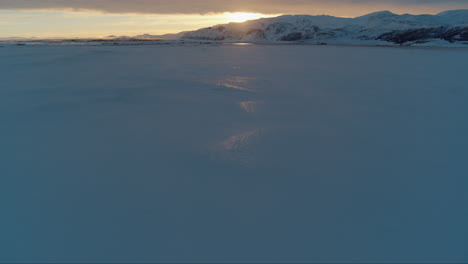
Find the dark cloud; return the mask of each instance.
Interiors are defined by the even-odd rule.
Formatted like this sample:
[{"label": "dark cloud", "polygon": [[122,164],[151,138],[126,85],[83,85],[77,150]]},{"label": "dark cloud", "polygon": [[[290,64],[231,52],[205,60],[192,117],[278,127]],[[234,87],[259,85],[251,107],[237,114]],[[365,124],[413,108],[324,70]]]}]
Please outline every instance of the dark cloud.
[{"label": "dark cloud", "polygon": [[390,10],[399,13],[433,13],[444,10],[453,9],[468,8],[468,0],[0,0],[0,9],[9,10],[43,9],[92,10],[110,13],[137,13],[170,14],[182,13],[187,14],[202,14],[224,12],[254,12],[274,14],[284,14],[288,13],[301,14],[322,14],[345,15],[357,15],[379,10]]}]

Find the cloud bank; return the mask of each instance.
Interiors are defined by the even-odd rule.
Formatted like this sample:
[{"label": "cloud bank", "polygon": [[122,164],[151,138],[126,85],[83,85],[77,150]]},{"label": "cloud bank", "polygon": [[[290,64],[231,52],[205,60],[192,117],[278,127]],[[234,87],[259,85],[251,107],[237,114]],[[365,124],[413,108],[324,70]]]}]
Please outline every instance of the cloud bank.
[{"label": "cloud bank", "polygon": [[107,13],[132,13],[155,14],[203,14],[227,12],[252,12],[268,14],[324,14],[348,16],[358,15],[381,10],[390,10],[397,13],[434,13],[451,9],[468,9],[468,0],[0,0],[0,10],[32,10],[43,9],[52,10],[95,11]]}]

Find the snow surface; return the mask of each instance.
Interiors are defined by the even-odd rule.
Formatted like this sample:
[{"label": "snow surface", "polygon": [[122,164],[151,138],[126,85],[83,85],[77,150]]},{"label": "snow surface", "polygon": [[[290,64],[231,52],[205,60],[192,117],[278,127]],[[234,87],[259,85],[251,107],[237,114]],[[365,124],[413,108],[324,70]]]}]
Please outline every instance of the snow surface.
[{"label": "snow surface", "polygon": [[275,45],[96,46],[7,46],[0,47],[0,209],[0,261],[5,262],[218,262],[352,262],[459,263],[468,261],[468,165],[468,100],[467,73],[468,50]]}]

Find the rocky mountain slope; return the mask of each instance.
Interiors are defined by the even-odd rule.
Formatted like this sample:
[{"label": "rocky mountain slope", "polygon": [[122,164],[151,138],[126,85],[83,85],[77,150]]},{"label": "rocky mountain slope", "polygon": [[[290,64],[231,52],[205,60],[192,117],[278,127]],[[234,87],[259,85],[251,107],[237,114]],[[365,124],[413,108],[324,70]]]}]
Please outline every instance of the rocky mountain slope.
[{"label": "rocky mountain slope", "polygon": [[320,44],[352,44],[411,45],[449,45],[453,44],[464,45],[468,44],[468,10],[453,10],[434,15],[399,15],[386,11],[378,12],[355,18],[346,18],[326,16],[291,15],[253,20],[242,23],[232,23],[224,25],[219,25],[182,34],[181,39],[235,42],[266,42],[289,41]]}]

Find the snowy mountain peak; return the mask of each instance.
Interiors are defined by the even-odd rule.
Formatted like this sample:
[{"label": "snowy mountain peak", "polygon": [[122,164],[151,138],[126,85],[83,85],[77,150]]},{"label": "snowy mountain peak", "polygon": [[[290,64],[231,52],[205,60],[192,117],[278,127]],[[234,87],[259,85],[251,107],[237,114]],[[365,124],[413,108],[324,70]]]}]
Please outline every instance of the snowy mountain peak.
[{"label": "snowy mountain peak", "polygon": [[436,15],[441,16],[463,16],[468,17],[468,9],[461,9],[459,10],[450,10],[442,12]]},{"label": "snowy mountain peak", "polygon": [[381,11],[377,12],[371,13],[357,18],[365,19],[374,18],[380,18],[391,17],[398,16],[398,15],[393,13],[389,11]]},{"label": "snowy mountain peak", "polygon": [[441,17],[447,20],[449,20],[454,24],[468,24],[468,9],[463,9],[465,10],[452,10],[443,12],[438,14],[437,16]]}]

